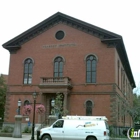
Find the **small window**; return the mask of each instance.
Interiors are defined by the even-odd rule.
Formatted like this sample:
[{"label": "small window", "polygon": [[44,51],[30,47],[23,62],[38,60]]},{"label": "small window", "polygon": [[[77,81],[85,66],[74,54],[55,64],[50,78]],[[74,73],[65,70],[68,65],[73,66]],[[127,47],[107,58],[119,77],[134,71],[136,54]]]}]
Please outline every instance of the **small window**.
[{"label": "small window", "polygon": [[92,101],[88,100],[87,102],[86,100],[86,116],[92,116],[92,109],[93,105]]},{"label": "small window", "polygon": [[27,105],[29,105],[31,103],[27,100],[24,101],[24,106]]},{"label": "small window", "polygon": [[55,35],[56,39],[60,40],[64,38],[64,32],[62,31],[58,31]]},{"label": "small window", "polygon": [[120,121],[120,102],[118,102],[118,114],[117,112],[118,116],[118,121]]}]

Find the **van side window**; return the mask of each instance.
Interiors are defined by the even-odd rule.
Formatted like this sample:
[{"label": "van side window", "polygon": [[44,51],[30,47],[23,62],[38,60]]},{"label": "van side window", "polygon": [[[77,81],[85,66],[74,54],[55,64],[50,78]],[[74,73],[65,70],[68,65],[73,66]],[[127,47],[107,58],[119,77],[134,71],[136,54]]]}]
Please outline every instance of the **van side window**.
[{"label": "van side window", "polygon": [[109,124],[108,126],[107,122],[105,122],[106,128],[107,129],[109,129]]},{"label": "van side window", "polygon": [[53,128],[62,128],[63,126],[64,120],[60,120],[56,122],[53,126]]}]

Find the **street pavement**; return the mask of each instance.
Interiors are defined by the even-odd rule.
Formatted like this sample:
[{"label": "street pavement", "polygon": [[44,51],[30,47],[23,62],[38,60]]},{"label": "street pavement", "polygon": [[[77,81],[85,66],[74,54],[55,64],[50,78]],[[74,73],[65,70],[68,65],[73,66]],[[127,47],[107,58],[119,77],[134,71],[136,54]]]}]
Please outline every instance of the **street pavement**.
[{"label": "street pavement", "polygon": [[[24,134],[23,133],[22,138],[18,138],[8,137],[1,137],[0,135],[0,140],[31,140],[31,134]],[[126,138],[112,138],[109,140],[129,140]],[[37,140],[37,135],[36,136],[35,134],[34,139]]]},{"label": "street pavement", "polygon": [[[22,138],[18,138],[8,137],[1,137],[0,135],[0,140],[30,140],[31,138],[31,134],[26,134],[28,135],[24,134],[23,133]],[[37,140],[37,136],[36,135],[34,136],[35,140]]]},{"label": "street pavement", "polygon": [[[22,135],[22,138],[18,138],[8,137],[0,137],[0,140],[31,140],[31,135]],[[109,140],[129,140],[126,138],[112,138]],[[34,140],[37,140],[36,134],[34,138],[36,139]]]}]

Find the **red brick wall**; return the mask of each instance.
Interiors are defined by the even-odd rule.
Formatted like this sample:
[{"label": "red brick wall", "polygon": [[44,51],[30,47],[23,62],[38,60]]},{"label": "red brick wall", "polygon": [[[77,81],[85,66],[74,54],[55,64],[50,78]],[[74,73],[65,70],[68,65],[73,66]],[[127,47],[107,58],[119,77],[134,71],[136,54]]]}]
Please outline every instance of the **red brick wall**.
[{"label": "red brick wall", "polygon": [[[59,55],[63,56],[65,58],[66,62],[64,68],[64,76],[68,76],[72,79],[73,83],[85,83],[85,65],[84,60],[85,56],[91,53],[95,54],[98,58],[97,69],[97,82],[99,83],[114,82],[114,52],[115,52],[114,48],[107,48],[106,44],[101,43],[100,39],[85,33],[72,28],[61,24],[56,26],[35,38],[26,43],[22,45],[21,49],[15,54],[12,54],[10,58],[10,71],[9,84],[22,84],[23,82],[23,63],[25,59],[29,57],[33,58],[34,62],[35,62],[33,72],[33,84],[37,84],[40,82],[40,78],[41,76],[45,76],[49,77],[53,76],[53,58]],[[62,44],[68,44],[73,43],[77,45],[74,47],[69,47],[49,48],[43,49],[44,44],[45,45]],[[65,38],[60,41],[54,38],[56,31],[61,30],[65,31]]]},{"label": "red brick wall", "polygon": [[[84,105],[85,101],[89,99],[93,101],[94,103],[93,111],[93,115],[102,115],[106,116],[110,119],[110,95],[113,91],[112,83],[116,83],[116,72],[115,70],[116,66],[116,62],[115,55],[116,51],[115,48],[108,48],[107,45],[103,44],[99,38],[93,36],[73,28],[62,24],[59,24],[50,29],[31,40],[26,43],[22,45],[20,50],[18,50],[16,54],[11,54],[10,60],[9,83],[10,87],[9,92],[18,94],[14,96],[11,95],[11,100],[9,113],[10,117],[8,121],[13,121],[16,106],[17,108],[17,102],[20,97],[22,101],[23,100],[28,99],[32,101],[32,97],[31,94],[35,91],[40,92],[38,86],[40,83],[40,77],[53,77],[53,59],[57,56],[61,56],[65,58],[64,72],[63,77],[70,77],[72,82],[73,88],[69,97],[69,110],[72,115],[85,115],[85,109]],[[97,68],[97,84],[86,84],[86,68],[84,58],[89,54],[94,54],[98,57]],[[30,57],[34,60],[33,73],[32,86],[27,86],[23,85],[23,74],[24,66],[23,64],[25,59]],[[63,40],[58,40],[55,38],[55,34],[58,30],[62,30],[65,32],[65,36]],[[57,47],[43,48],[44,45],[58,45],[60,44],[75,44],[75,46],[69,47]]]}]

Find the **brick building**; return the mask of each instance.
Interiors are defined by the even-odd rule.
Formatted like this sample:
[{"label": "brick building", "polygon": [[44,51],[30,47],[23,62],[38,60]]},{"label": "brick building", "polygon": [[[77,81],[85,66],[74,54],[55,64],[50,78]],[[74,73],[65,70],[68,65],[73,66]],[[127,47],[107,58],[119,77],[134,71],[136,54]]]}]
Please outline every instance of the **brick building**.
[{"label": "brick building", "polygon": [[8,81],[8,75],[4,74],[1,74],[0,77],[1,75],[4,79],[6,85]]},{"label": "brick building", "polygon": [[[69,16],[58,12],[40,23],[19,35],[7,42],[2,46],[10,52],[10,61],[8,83],[7,100],[6,105],[5,122],[13,123],[16,112],[18,99],[20,98],[22,102],[22,107],[28,102],[32,103],[33,99],[32,94],[35,90],[38,95],[37,102],[44,104],[46,108],[46,112],[43,121],[45,121],[51,113],[51,102],[56,96],[57,92],[64,94],[63,105],[63,110],[67,109],[70,115],[89,115],[106,116],[109,120],[109,124],[120,126],[129,126],[132,124],[132,120],[129,114],[125,113],[128,107],[131,108],[132,104],[132,98],[133,96],[132,89],[135,88],[135,83],[129,62],[122,37],[119,35],[95,26]],[[36,123],[40,123],[40,119],[39,115],[36,115]],[[32,121],[32,113],[30,118]]]}]

